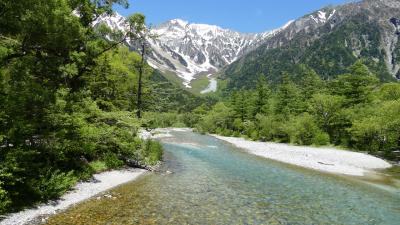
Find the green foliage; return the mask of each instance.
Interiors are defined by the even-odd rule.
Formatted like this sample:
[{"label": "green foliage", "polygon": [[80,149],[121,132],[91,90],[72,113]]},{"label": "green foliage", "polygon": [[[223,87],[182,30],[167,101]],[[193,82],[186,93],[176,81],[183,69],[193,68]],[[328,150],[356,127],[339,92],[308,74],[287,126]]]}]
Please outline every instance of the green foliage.
[{"label": "green foliage", "polygon": [[199,123],[197,127],[197,128],[200,132],[221,133],[227,132],[227,131],[232,129],[233,125],[234,111],[224,103],[218,103],[211,109],[210,113],[206,114]]},{"label": "green foliage", "polygon": [[153,165],[157,164],[162,158],[163,154],[162,148],[163,149],[161,144],[158,142],[149,139],[144,142],[143,141],[142,154],[143,157],[142,162],[143,162],[147,165]]},{"label": "green foliage", "polygon": [[399,115],[400,109],[400,101],[394,100],[396,101],[387,101],[379,103],[373,107],[365,117],[355,119],[351,128],[352,137],[355,142],[355,146],[360,149],[371,152],[376,152],[383,151],[386,156],[391,156],[391,153],[399,149],[400,135],[400,119]]},{"label": "green foliage", "polygon": [[189,112],[193,110],[197,107],[203,104],[210,104],[210,102],[216,102],[211,99],[206,99],[198,97],[187,91],[178,85],[171,81],[169,81],[166,77],[170,76],[166,73],[162,73],[158,70],[154,70],[151,76],[149,81],[145,84],[146,87],[150,87],[145,95],[144,104],[145,102],[145,110],[153,112],[169,112],[174,111],[178,113],[182,113]]},{"label": "green foliage", "polygon": [[[316,123],[314,119],[310,114],[306,113],[296,116],[290,119],[286,125],[287,132],[290,138],[290,142],[295,144],[304,145],[310,145],[314,143],[313,141],[316,140],[317,135],[321,133],[321,132]],[[318,139],[320,138],[319,136]]]},{"label": "green foliage", "polygon": [[321,146],[328,145],[330,143],[330,139],[329,134],[320,131],[315,134],[314,135],[312,142],[313,144],[317,146]]},{"label": "green foliage", "polygon": [[[86,81],[92,94],[92,98],[96,101],[100,108],[107,111],[118,110],[134,110],[136,107],[136,98],[137,86],[136,82],[137,78],[137,66],[140,62],[140,56],[135,53],[129,51],[129,49],[125,47],[121,47],[115,51],[104,54],[96,62],[100,65],[95,68],[93,72],[86,77]],[[150,68],[146,68],[147,73],[151,73]]]},{"label": "green foliage", "polygon": [[204,133],[208,132],[231,136],[241,136],[256,140],[292,143],[302,145],[326,145],[333,144],[371,152],[390,158],[395,156],[395,152],[400,150],[400,104],[400,87],[398,83],[379,84],[375,75],[359,60],[345,69],[346,74],[340,75],[334,80],[322,81],[315,71],[304,65],[299,65],[293,74],[284,72],[280,80],[274,89],[269,88],[268,83],[261,79],[255,90],[247,90],[233,91],[230,98],[216,104],[211,110],[202,112],[197,126],[198,130]]},{"label": "green foliage", "polygon": [[103,156],[102,160],[104,161],[107,168],[112,169],[119,168],[124,165],[124,162],[120,159],[118,158],[116,154],[111,153],[107,153]]},{"label": "green foliage", "polygon": [[40,195],[43,201],[56,198],[71,188],[77,181],[77,177],[74,176],[73,171],[66,173],[62,172],[58,170],[53,171],[49,170],[42,173],[43,175],[38,179],[32,180],[33,183],[29,185],[34,188],[34,193],[35,191],[39,197]]},{"label": "green foliage", "polygon": [[254,98],[254,107],[251,108],[252,112],[251,113],[251,118],[254,119],[257,114],[262,113],[266,111],[265,107],[268,103],[271,94],[271,90],[269,85],[267,81],[263,75],[260,75],[256,88],[256,90]]},{"label": "green foliage", "polygon": [[400,84],[398,83],[388,83],[382,85],[378,93],[378,98],[383,101],[400,100]]},{"label": "green foliage", "polygon": [[[386,63],[386,54],[381,47],[384,42],[382,33],[386,32],[382,25],[381,21],[373,19],[368,14],[368,10],[361,10],[357,15],[351,16],[340,22],[338,20],[333,27],[330,22],[315,29],[311,27],[307,32],[300,32],[295,35],[289,40],[284,36],[289,34],[284,32],[230,65],[224,69],[222,76],[227,81],[227,89],[231,91],[243,88],[256,88],[258,75],[263,74],[273,86],[279,84],[282,72],[284,71],[288,72],[296,83],[302,79],[304,68],[297,65],[302,64],[316,72],[323,80],[331,80],[346,72],[348,67],[353,64],[358,60],[362,60],[381,81],[394,81],[393,74],[390,74]],[[398,62],[399,43],[397,43],[394,55],[397,55],[395,62]],[[275,43],[281,43],[277,47]]]},{"label": "green foliage", "polygon": [[235,118],[239,118],[242,122],[243,121],[247,119],[251,116],[251,111],[249,98],[251,98],[251,94],[243,90],[241,91],[232,93],[231,104]]},{"label": "green foliage", "polygon": [[331,86],[333,94],[334,93],[345,97],[344,105],[348,107],[363,103],[367,103],[371,101],[371,93],[378,84],[378,80],[375,75],[371,74],[371,73],[367,67],[359,61],[358,61],[349,68],[349,73],[341,75],[337,79],[333,81]]},{"label": "green foliage", "polygon": [[11,174],[7,173],[3,173],[5,172],[2,170],[0,170],[0,179],[1,177],[0,186],[0,213],[5,213],[8,209],[11,204],[12,203],[10,198],[6,190],[4,190],[3,185],[4,184],[3,180],[7,179]]},{"label": "green foliage", "polygon": [[323,131],[328,133],[332,138],[339,136],[339,133],[343,132],[341,125],[344,118],[342,118],[343,97],[334,95],[326,94],[315,94],[312,98],[309,105],[309,110],[312,114],[319,126]]},{"label": "green foliage", "polygon": [[162,113],[150,112],[146,112],[144,115],[143,120],[144,122],[143,126],[145,127],[154,129],[155,128],[163,128],[172,127],[173,125],[174,124],[179,122],[179,115],[178,113],[170,112]]},{"label": "green foliage", "polygon": [[285,116],[289,116],[290,114],[294,114],[298,113],[301,108],[300,101],[300,91],[299,89],[291,79],[290,79],[288,74],[284,73],[282,76],[282,80],[277,92],[277,104],[275,107],[275,113],[278,114]]},{"label": "green foliage", "polygon": [[280,121],[282,121],[275,115],[269,115],[269,116],[258,114],[256,118],[257,123],[259,128],[259,136],[260,140],[267,141],[277,141],[279,142],[284,141],[288,141],[288,137],[286,133],[284,132],[283,125]]},{"label": "green foliage", "polygon": [[[138,14],[130,18],[130,30],[125,33],[113,31],[102,24],[92,27],[92,23],[100,15],[112,13],[113,4],[117,3],[127,7],[127,0],[94,1],[80,0],[35,0],[17,1],[5,0],[0,3],[0,96],[0,195],[0,212],[6,212],[19,209],[36,202],[56,198],[66,191],[80,179],[86,179],[95,172],[107,169],[120,167],[130,160],[140,161],[143,165],[155,163],[161,159],[161,146],[156,144],[146,145],[136,136],[142,122],[135,118],[137,107],[134,97],[137,91],[138,65],[141,61],[140,56],[119,45],[128,39],[135,40],[141,36],[140,29],[145,28],[143,15]],[[144,96],[150,96],[154,89],[151,84],[153,71],[149,66],[144,66]],[[159,101],[160,95],[148,101],[149,106]]]},{"label": "green foliage", "polygon": [[105,171],[109,169],[109,168],[106,163],[106,162],[98,160],[97,161],[93,161],[89,163],[89,165],[96,173],[99,172]]}]

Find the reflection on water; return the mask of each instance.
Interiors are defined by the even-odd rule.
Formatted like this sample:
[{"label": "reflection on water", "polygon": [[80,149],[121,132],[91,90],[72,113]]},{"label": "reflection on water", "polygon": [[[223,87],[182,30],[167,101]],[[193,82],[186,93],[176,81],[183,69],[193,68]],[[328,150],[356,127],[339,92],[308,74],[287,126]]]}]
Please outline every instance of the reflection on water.
[{"label": "reflection on water", "polygon": [[162,172],[145,175],[138,180],[110,191],[111,195],[117,198],[95,199],[84,203],[50,219],[49,224],[397,224],[400,219],[400,195],[398,191],[386,191],[361,182],[355,182],[307,170],[295,168],[247,154],[211,137],[187,132],[171,132],[175,137],[162,139],[166,152],[162,171],[171,171],[172,175]]}]

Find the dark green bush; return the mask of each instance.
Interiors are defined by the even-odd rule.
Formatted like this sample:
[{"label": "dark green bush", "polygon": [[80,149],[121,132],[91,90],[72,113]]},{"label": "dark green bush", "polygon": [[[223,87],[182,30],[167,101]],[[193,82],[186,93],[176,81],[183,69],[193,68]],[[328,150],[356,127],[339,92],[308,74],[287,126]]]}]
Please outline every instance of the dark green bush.
[{"label": "dark green bush", "polygon": [[328,134],[324,132],[320,131],[321,132],[316,133],[314,137],[313,138],[312,143],[317,146],[321,146],[328,145],[330,143],[330,139]]},{"label": "dark green bush", "polygon": [[115,169],[120,167],[124,165],[124,162],[114,153],[113,153],[109,152],[111,153],[106,153],[103,157],[103,161],[104,161],[107,167],[107,168],[111,169]]},{"label": "dark green bush", "polygon": [[77,177],[75,177],[73,171],[66,173],[59,170],[48,170],[38,179],[33,180],[31,185],[34,189],[38,196],[41,196],[41,200],[45,201],[50,199],[54,199],[58,197],[64,193],[68,190],[74,185],[75,185],[77,181]]},{"label": "dark green bush", "polygon": [[154,165],[158,162],[162,160],[163,152],[163,148],[161,144],[159,142],[148,139],[144,143],[143,141],[142,152],[143,157],[142,161],[146,164],[150,165]]},{"label": "dark green bush", "polygon": [[309,145],[313,144],[313,142],[317,134],[321,133],[321,132],[313,118],[310,114],[306,113],[292,118],[286,123],[286,128],[287,132],[289,135],[291,143],[293,143],[303,145]]},{"label": "dark green bush", "polygon": [[2,214],[6,212],[8,211],[6,210],[8,210],[11,203],[11,200],[8,195],[7,191],[5,191],[5,190],[1,188],[1,182],[0,185],[0,214]]}]

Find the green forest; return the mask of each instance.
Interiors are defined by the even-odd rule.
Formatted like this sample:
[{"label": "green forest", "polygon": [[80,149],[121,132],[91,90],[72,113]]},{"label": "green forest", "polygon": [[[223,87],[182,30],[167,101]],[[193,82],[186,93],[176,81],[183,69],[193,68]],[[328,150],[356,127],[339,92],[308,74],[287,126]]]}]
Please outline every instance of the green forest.
[{"label": "green forest", "polygon": [[[160,82],[152,81],[154,71],[146,65],[141,64],[141,56],[120,45],[128,38],[140,41],[138,33],[144,26],[144,15],[136,14],[129,18],[131,33],[114,32],[104,26],[94,28],[90,25],[99,15],[112,12],[112,5],[116,3],[127,6],[124,0],[103,1],[75,0],[39,0],[17,1],[9,0],[0,2],[0,162],[0,212],[14,211],[37,202],[56,198],[75,184],[78,180],[90,178],[93,173],[122,166],[132,161],[143,167],[156,164],[162,157],[161,145],[152,141],[144,141],[137,137],[142,122],[136,116],[137,108],[137,90],[139,70],[143,68],[143,96],[152,96],[152,98],[143,97],[142,110],[152,105],[158,96],[149,94],[160,88],[166,81],[159,78]],[[178,92],[171,87],[170,92],[184,100],[190,97]],[[169,106],[165,102],[163,111]],[[74,15],[74,8],[80,16]]]},{"label": "green forest", "polygon": [[[255,140],[281,142],[302,145],[335,145],[376,154],[388,158],[394,157],[394,153],[400,149],[400,83],[380,83],[377,77],[360,60],[347,69],[347,72],[331,80],[322,80],[315,71],[303,65],[298,65],[294,75],[283,72],[280,83],[271,87],[261,74],[255,90],[241,90],[235,91],[225,100],[218,103],[208,110],[198,110],[200,115],[195,127],[201,132],[217,133],[228,136],[242,136]],[[290,78],[296,76],[296,81]]]},{"label": "green forest", "polygon": [[[362,59],[363,63],[382,81],[387,82],[395,82],[396,80],[393,75],[388,70],[385,60],[387,54],[382,49],[382,45],[383,39],[382,35],[383,29],[380,23],[384,19],[376,20],[372,20],[368,19],[370,16],[366,10],[360,10],[362,12],[348,15],[344,22],[336,24],[332,28],[330,23],[325,24],[311,32],[302,33],[294,37],[290,41],[283,39],[286,44],[278,48],[271,48],[267,46],[258,48],[230,65],[222,73],[225,78],[231,80],[228,84],[228,88],[233,89],[237,87],[255,88],[256,84],[258,73],[264,73],[268,78],[272,84],[278,84],[283,70],[287,71],[291,75],[296,75],[298,69],[296,64],[302,64],[307,65],[314,69],[322,79],[332,79],[346,72],[347,68],[358,60]],[[398,50],[395,50],[393,56],[396,57]],[[354,41],[351,40],[360,40],[360,42]],[[400,46],[398,42],[396,48]]]},{"label": "green forest", "polygon": [[138,137],[139,130],[163,127],[192,127],[198,132],[248,138],[252,140],[290,143],[298,145],[335,146],[366,152],[392,160],[400,149],[400,84],[379,79],[375,73],[376,67],[370,68],[361,59],[345,69],[342,74],[330,79],[303,64],[293,65],[288,72],[283,67],[279,68],[280,78],[273,81],[267,79],[268,75],[252,71],[252,77],[257,77],[256,88],[236,88],[230,85],[228,89],[221,86],[217,93],[207,96],[196,96],[166,79],[161,72],[153,69],[144,62],[141,52],[131,51],[124,43],[129,39],[145,45],[146,24],[144,15],[136,14],[128,18],[130,30],[125,33],[102,26],[93,27],[92,23],[101,15],[113,13],[113,5],[118,4],[128,8],[126,0],[93,1],[89,0],[2,0],[0,7],[0,213],[16,211],[39,202],[44,202],[59,197],[79,181],[90,179],[94,173],[130,165],[146,168],[156,165],[164,157],[161,143],[150,140],[143,140]]},{"label": "green forest", "polygon": [[283,72],[279,83],[271,86],[263,74],[259,74],[256,89],[242,89],[231,91],[220,91],[220,101],[211,107],[203,105],[193,110],[190,115],[183,114],[175,117],[171,117],[166,121],[176,121],[167,123],[161,120],[157,126],[172,126],[177,125],[193,127],[199,132],[220,134],[226,136],[244,137],[252,140],[320,146],[331,145],[366,152],[393,160],[400,147],[400,84],[396,82],[382,83],[360,60],[347,68],[346,73],[339,75],[336,79],[324,80],[312,69],[302,64],[296,66],[295,73]]}]

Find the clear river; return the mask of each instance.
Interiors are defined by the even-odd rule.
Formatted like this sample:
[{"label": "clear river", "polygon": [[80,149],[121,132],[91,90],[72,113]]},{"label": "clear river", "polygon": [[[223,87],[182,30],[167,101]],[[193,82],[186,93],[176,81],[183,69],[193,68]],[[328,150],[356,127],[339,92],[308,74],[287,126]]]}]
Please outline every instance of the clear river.
[{"label": "clear river", "polygon": [[51,218],[47,224],[360,224],[364,225],[375,224],[396,225],[400,224],[400,191],[396,189],[385,189],[357,179],[326,174],[315,171],[303,169],[265,159],[249,154],[215,138],[186,131],[172,131],[172,137],[160,139],[165,147],[164,164],[159,172],[149,173],[132,182],[109,191],[110,198],[97,198],[87,201]]}]

